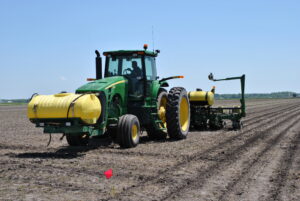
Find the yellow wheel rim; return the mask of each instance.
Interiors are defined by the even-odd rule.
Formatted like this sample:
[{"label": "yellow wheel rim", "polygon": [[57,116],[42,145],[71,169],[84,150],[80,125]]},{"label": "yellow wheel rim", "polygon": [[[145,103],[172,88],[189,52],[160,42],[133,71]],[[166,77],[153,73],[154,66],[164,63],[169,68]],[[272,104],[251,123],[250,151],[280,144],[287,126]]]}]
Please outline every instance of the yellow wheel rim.
[{"label": "yellow wheel rim", "polygon": [[165,96],[163,96],[160,101],[159,105],[158,114],[160,119],[163,123],[164,128],[166,128],[166,111],[167,101],[167,97]]},{"label": "yellow wheel rim", "polygon": [[188,101],[186,97],[182,97],[180,104],[180,123],[181,129],[182,131],[186,131],[188,127],[189,121],[189,108]]},{"label": "yellow wheel rim", "polygon": [[132,127],[131,131],[132,133],[132,139],[135,140],[137,139],[138,135],[138,128],[136,124],[135,123]]}]

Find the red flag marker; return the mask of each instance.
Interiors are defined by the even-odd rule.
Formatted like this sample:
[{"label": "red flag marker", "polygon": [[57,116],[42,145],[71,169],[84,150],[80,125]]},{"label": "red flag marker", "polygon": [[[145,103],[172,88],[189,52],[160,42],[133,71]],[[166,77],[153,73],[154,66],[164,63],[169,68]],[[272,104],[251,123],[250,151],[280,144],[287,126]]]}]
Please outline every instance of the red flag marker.
[{"label": "red flag marker", "polygon": [[111,179],[109,178],[113,176],[113,171],[114,170],[110,169],[106,171],[105,170],[104,174],[108,180],[109,179]]}]

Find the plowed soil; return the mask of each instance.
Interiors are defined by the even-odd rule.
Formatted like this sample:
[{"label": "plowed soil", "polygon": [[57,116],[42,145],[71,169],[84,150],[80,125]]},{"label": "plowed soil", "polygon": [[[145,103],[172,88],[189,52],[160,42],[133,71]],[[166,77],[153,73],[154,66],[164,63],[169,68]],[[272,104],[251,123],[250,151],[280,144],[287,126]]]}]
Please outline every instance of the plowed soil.
[{"label": "plowed soil", "polygon": [[[280,100],[253,100],[247,101],[247,117],[243,119],[244,127],[239,131],[233,131],[228,128],[217,131],[190,132],[187,140],[175,141],[168,140],[162,141],[150,141],[144,131],[141,142],[135,149],[121,149],[108,139],[91,139],[87,147],[69,148],[65,139],[60,140],[61,135],[52,135],[52,141],[49,147],[46,147],[49,137],[29,122],[26,116],[26,106],[0,106],[0,200],[132,200],[136,201],[149,200],[251,200],[300,200],[300,99],[284,99]],[[113,169],[113,175],[110,179],[106,179],[102,172],[109,169]],[[221,101],[217,105],[238,105],[237,101]]]}]

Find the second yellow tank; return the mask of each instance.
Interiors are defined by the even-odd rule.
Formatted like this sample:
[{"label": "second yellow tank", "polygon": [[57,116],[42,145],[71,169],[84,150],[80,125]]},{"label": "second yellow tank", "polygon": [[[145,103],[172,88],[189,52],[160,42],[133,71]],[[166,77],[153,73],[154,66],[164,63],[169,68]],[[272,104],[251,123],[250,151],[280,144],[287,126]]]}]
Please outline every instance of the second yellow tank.
[{"label": "second yellow tank", "polygon": [[203,90],[192,91],[188,93],[189,99],[191,103],[193,103],[201,105],[207,105],[212,106],[214,103],[214,99],[215,87],[213,87],[211,91],[201,91]]}]

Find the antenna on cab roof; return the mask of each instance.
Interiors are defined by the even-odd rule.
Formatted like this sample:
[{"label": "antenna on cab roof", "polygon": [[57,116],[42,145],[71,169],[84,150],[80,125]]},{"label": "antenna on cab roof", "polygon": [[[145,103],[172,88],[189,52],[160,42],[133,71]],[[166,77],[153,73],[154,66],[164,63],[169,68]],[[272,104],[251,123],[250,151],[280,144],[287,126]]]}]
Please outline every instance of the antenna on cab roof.
[{"label": "antenna on cab roof", "polygon": [[153,49],[153,53],[155,51],[154,42],[154,26],[152,24],[152,41]]}]

